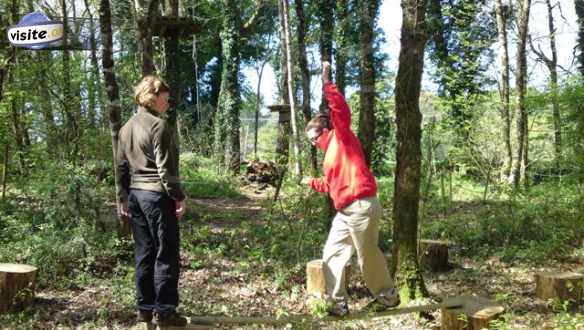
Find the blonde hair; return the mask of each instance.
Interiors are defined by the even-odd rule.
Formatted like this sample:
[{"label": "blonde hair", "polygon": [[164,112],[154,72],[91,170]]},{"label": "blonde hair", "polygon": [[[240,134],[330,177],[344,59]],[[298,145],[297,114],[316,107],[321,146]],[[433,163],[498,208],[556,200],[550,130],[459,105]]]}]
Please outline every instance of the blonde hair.
[{"label": "blonde hair", "polygon": [[143,77],[134,90],[134,98],[137,104],[147,108],[151,108],[154,104],[158,96],[162,93],[170,91],[169,87],[161,78],[151,75]]}]

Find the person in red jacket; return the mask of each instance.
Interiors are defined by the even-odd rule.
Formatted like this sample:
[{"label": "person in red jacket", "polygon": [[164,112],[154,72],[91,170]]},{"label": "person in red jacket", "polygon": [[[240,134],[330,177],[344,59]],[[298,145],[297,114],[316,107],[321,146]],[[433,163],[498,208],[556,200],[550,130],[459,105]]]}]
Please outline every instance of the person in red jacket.
[{"label": "person in red jacket", "polygon": [[400,304],[399,294],[394,285],[389,273],[385,257],[378,245],[378,224],[382,210],[377,196],[377,187],[375,178],[366,163],[361,144],[351,129],[351,113],[343,96],[329,80],[330,63],[323,62],[323,74],[324,94],[328,102],[330,117],[322,114],[317,116],[307,124],[306,133],[311,143],[324,152],[324,159],[323,163],[324,177],[310,179],[306,181],[313,190],[323,193],[328,193],[332,199],[337,212],[324,248],[323,257],[325,272],[327,296],[334,302],[328,313],[335,315],[343,316],[348,314],[347,293],[344,286],[344,269],[356,250],[359,263],[366,285],[375,298],[372,304],[377,307],[390,308]]}]

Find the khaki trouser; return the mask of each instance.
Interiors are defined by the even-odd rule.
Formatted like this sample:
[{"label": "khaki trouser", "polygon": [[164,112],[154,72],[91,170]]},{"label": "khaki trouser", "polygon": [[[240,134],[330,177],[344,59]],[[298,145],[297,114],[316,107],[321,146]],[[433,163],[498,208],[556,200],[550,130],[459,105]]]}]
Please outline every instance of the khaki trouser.
[{"label": "khaki trouser", "polygon": [[323,260],[325,264],[326,290],[329,297],[335,300],[346,300],[347,294],[344,284],[344,268],[351,258],[352,254],[356,249],[359,267],[363,275],[366,285],[374,296],[393,288],[393,283],[388,270],[386,259],[378,245],[378,223],[381,216],[381,206],[376,196],[357,200],[337,213],[333,221],[323,253]]}]

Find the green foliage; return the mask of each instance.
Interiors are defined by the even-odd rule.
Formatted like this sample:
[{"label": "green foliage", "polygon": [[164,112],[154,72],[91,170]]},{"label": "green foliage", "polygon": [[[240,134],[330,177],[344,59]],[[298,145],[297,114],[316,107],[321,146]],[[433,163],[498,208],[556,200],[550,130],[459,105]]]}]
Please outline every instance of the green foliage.
[{"label": "green foliage", "polygon": [[310,312],[314,316],[322,318],[328,315],[328,305],[326,300],[321,298],[312,298],[308,300],[307,305],[309,306]]},{"label": "green foliage", "polygon": [[240,196],[234,181],[235,179],[221,175],[220,168],[216,166],[213,160],[199,156],[193,153],[185,153],[181,155],[180,166],[181,184],[186,195],[190,198],[210,198],[223,197],[232,198]]},{"label": "green foliage", "polygon": [[[542,263],[551,258],[555,258],[569,254],[584,233],[582,229],[584,226],[583,219],[579,216],[582,212],[581,195],[570,186],[555,184],[546,184],[533,188],[528,194],[512,196],[508,201],[505,196],[499,200],[483,203],[470,200],[456,202],[456,212],[451,214],[447,210],[441,215],[437,209],[430,213],[433,220],[426,221],[422,228],[422,236],[427,237],[434,237],[453,241],[462,248],[460,252],[464,255],[483,258],[495,255],[508,262],[527,262]],[[466,181],[462,191],[463,195],[468,196],[473,183]],[[461,186],[462,180],[455,184]],[[455,197],[460,196],[455,192]]]},{"label": "green foliage", "polygon": [[443,97],[442,101],[448,107],[452,126],[461,133],[470,127],[468,120],[474,117],[472,111],[475,104],[479,101],[477,97],[489,86],[493,84],[486,74],[489,66],[493,61],[493,54],[491,47],[496,38],[496,25],[494,16],[485,5],[485,1],[458,0],[454,1],[434,0],[429,7],[429,18],[430,25],[434,32],[429,42],[430,58],[435,65],[434,78],[439,84],[438,93]]}]

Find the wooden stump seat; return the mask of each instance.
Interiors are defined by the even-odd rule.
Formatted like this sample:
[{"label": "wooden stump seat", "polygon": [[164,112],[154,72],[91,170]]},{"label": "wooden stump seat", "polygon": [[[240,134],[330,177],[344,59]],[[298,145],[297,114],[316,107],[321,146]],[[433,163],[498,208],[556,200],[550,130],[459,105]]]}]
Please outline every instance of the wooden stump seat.
[{"label": "wooden stump seat", "polygon": [[442,308],[441,311],[442,318],[441,323],[441,330],[461,330],[465,329],[472,330],[489,329],[490,324],[489,323],[497,318],[501,314],[504,312],[504,307],[497,303],[484,298],[470,295],[463,296],[454,298],[463,305],[459,308],[450,309]]},{"label": "wooden stump seat", "polygon": [[34,293],[37,268],[29,265],[0,263],[0,314],[10,311],[18,311],[31,305],[34,300]]}]

